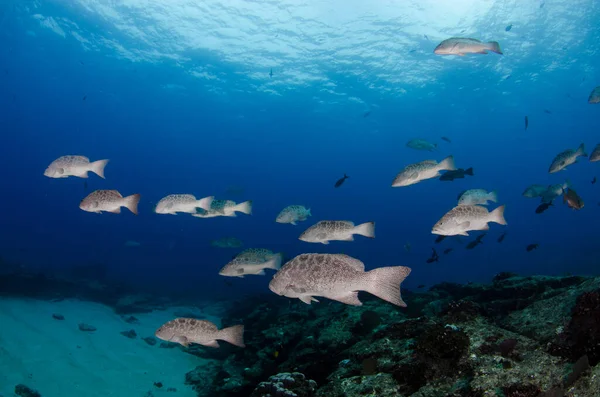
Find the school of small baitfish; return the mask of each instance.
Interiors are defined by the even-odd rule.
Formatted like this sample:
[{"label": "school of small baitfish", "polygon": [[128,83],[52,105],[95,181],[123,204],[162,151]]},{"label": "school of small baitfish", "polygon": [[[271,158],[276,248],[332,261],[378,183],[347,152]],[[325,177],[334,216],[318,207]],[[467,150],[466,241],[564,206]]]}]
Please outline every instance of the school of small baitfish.
[{"label": "school of small baitfish", "polygon": [[[323,297],[350,305],[362,305],[357,292],[365,291],[397,306],[405,307],[400,290],[400,285],[412,270],[404,266],[380,267],[367,272],[363,262],[347,255],[310,253],[298,255],[282,266],[283,255],[266,249],[249,248],[238,254],[219,271],[221,276],[242,277],[249,275],[265,275],[265,269],[276,270],[268,288],[276,294],[290,298],[297,298],[307,304],[318,300],[314,297]],[[441,240],[447,236],[467,236],[469,231],[488,230],[490,222],[506,225],[503,204],[490,212],[485,206],[498,201],[498,194],[481,189],[471,189],[459,194],[457,206],[449,210],[431,229]],[[242,324],[220,330],[210,321],[187,318],[177,318],[162,325],[155,334],[158,338],[187,346],[191,343],[212,347],[219,347],[217,340],[223,340],[237,346],[244,347]],[[237,212],[249,215],[252,213],[252,201],[237,203],[230,200],[215,200],[213,196],[197,199],[193,194],[170,194],[160,200],[154,209],[157,214],[187,213],[199,218],[220,217],[235,217]],[[393,180],[392,187],[404,187],[435,178],[446,181],[473,175],[473,168],[457,168],[452,155],[440,161],[426,160],[405,166]],[[300,241],[327,244],[331,241],[354,241],[354,235],[375,238],[375,222],[357,224],[347,220],[321,220],[304,231],[299,237]],[[82,200],[79,207],[84,211],[98,213],[105,212],[120,213],[122,206],[137,215],[140,194],[133,194],[125,197],[117,190],[96,190]],[[109,160],[90,161],[86,156],[68,155],[54,160],[43,174],[51,178],[65,178],[71,176],[87,178],[90,171],[104,179],[104,170]],[[556,197],[563,196],[563,201],[575,210],[583,208],[583,201],[567,182],[550,186],[532,185],[523,192],[524,197],[541,197],[542,203],[535,212],[541,213],[550,206]],[[499,45],[496,41],[484,42],[470,38],[454,37],[443,41],[433,50],[436,55],[486,54],[492,52],[503,55]],[[549,173],[558,172],[577,162],[578,157],[587,157],[582,143],[577,149],[568,149],[558,154],[551,163]],[[311,210],[301,205],[289,205],[277,215],[276,222],[295,225],[311,216]],[[411,139],[406,146],[415,150],[435,151],[437,145],[422,139]],[[223,239],[210,244],[221,247],[241,247],[242,243],[234,239]],[[600,104],[600,85],[592,91],[588,99],[589,104]],[[600,161],[600,143],[589,156],[590,161]],[[338,189],[349,177],[345,175],[333,185]],[[427,262],[437,261],[439,257],[434,248],[432,256]],[[481,243],[481,234],[468,248],[472,248]],[[527,247],[528,252],[538,247],[536,243]],[[525,129],[530,124],[525,115]],[[449,138],[441,137],[445,141],[451,143]],[[502,242],[505,233],[497,240]]]}]

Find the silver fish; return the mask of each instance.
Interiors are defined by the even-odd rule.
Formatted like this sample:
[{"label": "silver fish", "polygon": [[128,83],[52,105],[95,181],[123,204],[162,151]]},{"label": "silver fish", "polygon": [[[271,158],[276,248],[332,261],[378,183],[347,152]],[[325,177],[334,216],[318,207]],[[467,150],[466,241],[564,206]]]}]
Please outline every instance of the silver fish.
[{"label": "silver fish", "polygon": [[434,160],[426,160],[421,162],[408,165],[396,176],[392,184],[392,187],[399,187],[412,185],[424,180],[439,177],[442,170],[447,170],[452,171],[456,169],[453,156],[448,156],[439,163]]},{"label": "silver fish", "polygon": [[434,49],[434,53],[440,55],[456,55],[463,56],[469,53],[482,54],[486,54],[491,51],[501,55],[503,54],[500,48],[499,43],[495,41],[485,42],[476,39],[468,38],[453,37],[443,41]]},{"label": "silver fish", "polygon": [[222,340],[239,347],[245,347],[243,339],[244,325],[237,325],[219,330],[216,325],[209,321],[205,320],[199,320],[192,318],[177,318],[164,324],[155,332],[155,336],[162,340],[178,343],[186,347],[191,343],[199,344],[205,346],[217,348],[220,346],[217,340]]},{"label": "silver fish", "polygon": [[138,215],[138,206],[140,199],[140,194],[135,194],[125,197],[123,197],[117,190],[96,190],[83,199],[80,203],[79,208],[85,211],[89,212],[100,213],[102,212],[121,213],[120,207],[125,207],[135,214]]},{"label": "silver fish", "polygon": [[566,167],[576,162],[579,156],[587,157],[588,156],[585,152],[584,145],[582,142],[577,149],[569,149],[562,152],[557,155],[552,162],[549,168],[549,173],[554,173],[562,170],[566,170]]},{"label": "silver fish", "polygon": [[313,297],[320,296],[350,305],[361,306],[362,302],[358,299],[358,291],[365,291],[397,306],[406,307],[406,303],[401,299],[400,284],[410,274],[411,269],[403,266],[383,267],[365,272],[364,263],[359,260],[343,254],[302,254],[287,262],[274,276],[269,285],[269,289],[276,294],[290,298],[297,298],[309,305],[312,301],[319,302]]},{"label": "silver fish", "polygon": [[591,104],[596,104],[600,103],[600,86],[599,86],[595,88],[594,88],[590,94],[588,98],[588,103]]},{"label": "silver fish", "polygon": [[74,176],[82,178],[88,178],[88,172],[92,172],[105,179],[104,173],[104,169],[109,161],[108,159],[100,160],[92,162],[85,156],[73,155],[68,155],[60,157],[52,162],[47,168],[44,173],[45,176],[52,178],[65,178],[70,176]]},{"label": "silver fish", "polygon": [[487,205],[489,201],[496,203],[498,199],[496,191],[489,192],[483,189],[471,189],[467,190],[461,194],[458,201],[458,205]]},{"label": "silver fish", "polygon": [[356,234],[362,235],[369,238],[374,238],[375,224],[374,222],[368,222],[355,226],[353,222],[349,221],[320,221],[303,232],[299,238],[301,241],[326,244],[333,240],[342,241],[354,241],[353,235]]},{"label": "silver fish", "polygon": [[589,157],[589,161],[592,162],[600,161],[600,144],[597,144],[592,152]]},{"label": "silver fish", "polygon": [[459,235],[468,236],[468,231],[477,230],[489,230],[488,222],[494,222],[503,225],[507,224],[504,218],[504,212],[505,206],[503,205],[490,212],[487,208],[479,205],[464,205],[455,207],[447,213],[436,223],[432,229],[433,234],[448,236]]},{"label": "silver fish", "polygon": [[429,141],[422,139],[412,139],[406,143],[406,146],[413,149],[417,150],[430,151],[435,151],[437,147],[437,144],[429,142]]},{"label": "silver fish", "polygon": [[246,201],[238,204],[231,200],[213,200],[208,210],[202,209],[196,213],[192,214],[194,217],[205,218],[210,218],[223,216],[228,217],[237,217],[236,212],[240,212],[248,215],[252,215],[252,201]]},{"label": "silver fish", "polygon": [[265,275],[264,269],[270,269],[279,270],[284,256],[280,253],[273,253],[272,251],[265,249],[250,248],[242,252],[235,257],[220,270],[219,274],[223,276],[236,277],[244,278],[244,275]]},{"label": "silver fish", "polygon": [[199,200],[194,196],[190,194],[171,194],[161,199],[157,204],[155,210],[156,214],[171,214],[176,215],[177,212],[181,212],[195,214],[198,208],[205,209],[205,210],[210,209],[210,206],[215,196],[210,196]]},{"label": "silver fish", "polygon": [[310,208],[308,209],[301,205],[291,205],[286,207],[280,212],[276,218],[276,222],[279,223],[297,225],[297,222],[306,220],[310,216],[312,216]]}]

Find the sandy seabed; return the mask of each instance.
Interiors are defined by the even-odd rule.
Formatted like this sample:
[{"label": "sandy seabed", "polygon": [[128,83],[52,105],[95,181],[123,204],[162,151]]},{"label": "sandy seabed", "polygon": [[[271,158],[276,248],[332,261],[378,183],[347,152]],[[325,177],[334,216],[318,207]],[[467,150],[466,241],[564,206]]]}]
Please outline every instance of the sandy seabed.
[{"label": "sandy seabed", "polygon": [[[0,299],[0,396],[13,397],[15,385],[22,383],[36,390],[44,397],[64,397],[68,396],[103,397],[143,397],[150,391],[154,396],[167,395],[182,397],[196,397],[195,393],[184,384],[185,374],[201,363],[202,359],[184,352],[178,348],[168,349],[159,347],[160,342],[152,346],[143,341],[143,337],[152,336],[159,326],[175,317],[173,312],[181,308],[135,315],[140,324],[130,324],[108,307],[100,304],[75,300],[53,302],[25,299]],[[97,328],[96,332],[82,332],[78,326],[79,322],[89,324]],[[134,329],[138,336],[134,339],[127,338],[119,332]],[[62,314],[65,319],[61,321],[53,318],[53,313]],[[163,384],[161,390],[153,385],[155,381]],[[175,388],[177,392],[168,392],[167,388]]]}]

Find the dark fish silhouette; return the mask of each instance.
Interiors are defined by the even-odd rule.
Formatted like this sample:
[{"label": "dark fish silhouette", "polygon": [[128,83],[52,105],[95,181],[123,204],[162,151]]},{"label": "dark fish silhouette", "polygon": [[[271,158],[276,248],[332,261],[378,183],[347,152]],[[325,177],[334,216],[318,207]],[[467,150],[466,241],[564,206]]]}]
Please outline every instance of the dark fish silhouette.
[{"label": "dark fish silhouette", "polygon": [[533,250],[538,248],[539,246],[539,244],[535,243],[534,244],[530,244],[526,247],[526,251],[529,252]]},{"label": "dark fish silhouette", "polygon": [[477,245],[482,244],[482,241],[481,241],[486,234],[485,232],[484,234],[477,236],[475,240],[472,241],[467,244],[466,249],[468,249],[470,250],[476,247]]},{"label": "dark fish silhouette", "polygon": [[84,62],[80,60],[81,61],[79,61],[81,65],[85,65]]},{"label": "dark fish silhouette", "polygon": [[425,261],[428,263],[439,262],[439,256],[436,251],[435,248],[432,248],[432,256]]},{"label": "dark fish silhouette", "polygon": [[507,32],[511,30],[513,25],[511,24],[509,24],[509,25],[505,27],[505,31]]},{"label": "dark fish silhouette", "polygon": [[84,95],[82,99],[82,101],[85,101],[87,99],[87,95]]},{"label": "dark fish silhouette", "polygon": [[448,248],[444,250],[443,253],[446,254],[450,253],[453,249],[454,248]]},{"label": "dark fish silhouette", "polygon": [[347,178],[350,178],[345,174],[344,173],[344,177],[340,179],[336,182],[334,187],[337,188],[341,186]]},{"label": "dark fish silhouette", "polygon": [[553,206],[552,202],[547,202],[549,203],[543,203],[538,206],[535,211],[535,213],[540,214],[547,210],[550,206]]},{"label": "dark fish silhouette", "polygon": [[593,184],[595,184],[597,180],[597,179],[598,178],[594,177],[591,182]]},{"label": "dark fish silhouette", "polygon": [[369,111],[367,111],[363,114],[363,118],[364,118],[368,117],[371,113],[370,109]]},{"label": "dark fish silhouette", "polygon": [[447,236],[443,235],[438,235],[438,237],[436,237],[435,242],[437,244],[438,244],[444,240]]},{"label": "dark fish silhouette", "polygon": [[525,116],[524,120],[525,122],[525,130],[527,130],[528,126],[528,116]]},{"label": "dark fish silhouette", "polygon": [[451,171],[447,171],[438,179],[441,181],[454,181],[452,180],[457,179],[464,178],[466,174],[467,175],[472,176],[474,175],[472,166],[471,168],[465,169],[467,170],[460,168],[459,169]]},{"label": "dark fish silhouette", "polygon": [[441,137],[441,139],[449,143],[451,143],[451,140],[447,137],[443,136],[445,137]]},{"label": "dark fish silhouette", "polygon": [[501,235],[500,235],[498,239],[497,238],[498,243],[502,243],[507,233],[505,232]]},{"label": "dark fish silhouette", "polygon": [[272,69],[271,67],[269,74],[269,75],[272,79],[273,73]]},{"label": "dark fish silhouette", "polygon": [[553,113],[549,110],[548,109],[544,109],[544,112],[547,114],[551,114]]},{"label": "dark fish silhouette", "polygon": [[571,208],[575,210],[579,210],[583,208],[584,206],[584,202],[580,196],[573,189],[569,188],[568,189],[567,191],[563,193],[563,203],[567,204],[569,208]]}]

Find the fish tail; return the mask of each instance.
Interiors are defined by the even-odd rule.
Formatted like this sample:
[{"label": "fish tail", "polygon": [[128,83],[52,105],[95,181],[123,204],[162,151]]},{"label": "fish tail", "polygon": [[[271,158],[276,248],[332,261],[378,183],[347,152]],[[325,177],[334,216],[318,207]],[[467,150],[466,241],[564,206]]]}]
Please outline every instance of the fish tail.
[{"label": "fish tail", "polygon": [[445,170],[452,171],[456,170],[454,159],[452,155],[451,155],[443,159],[439,164],[439,169],[441,170]]},{"label": "fish tail", "polygon": [[270,260],[265,263],[265,268],[273,269],[276,270],[280,270],[283,259],[283,255],[280,253],[276,253]]},{"label": "fish tail", "polygon": [[307,209],[307,216],[312,216],[311,209],[309,209],[311,208]]},{"label": "fish tail", "polygon": [[349,177],[349,175],[348,177],[346,173],[344,173],[344,179],[348,179]]},{"label": "fish tail", "polygon": [[465,171],[466,176],[467,175],[474,176],[473,168],[471,167],[469,168]]},{"label": "fish tail", "polygon": [[235,210],[233,211],[241,212],[245,214],[250,215],[252,214],[252,201],[245,201],[245,202],[238,204],[233,208]]},{"label": "fish tail", "polygon": [[214,199],[214,196],[208,196],[197,201],[196,206],[197,208],[201,208],[207,211],[209,211],[211,207],[211,205]]},{"label": "fish tail", "polygon": [[103,179],[105,179],[104,173],[104,169],[107,164],[110,161],[107,159],[103,159],[105,160],[100,160],[90,163],[90,171],[93,172]]},{"label": "fish tail", "polygon": [[124,198],[125,202],[124,206],[130,210],[130,211],[136,215],[138,215],[138,206],[141,196],[140,194],[134,194]]},{"label": "fish tail", "polygon": [[571,187],[571,183],[569,179],[567,179],[563,185],[562,188],[563,192],[563,194],[565,190],[570,188]]},{"label": "fish tail", "polygon": [[410,274],[411,270],[410,268],[402,266],[395,266],[391,267],[387,267],[377,268],[366,273],[365,274],[365,284],[362,289],[386,301],[398,306],[405,307],[407,306],[401,296],[400,285],[406,277]]},{"label": "fish tail", "polygon": [[588,154],[585,152],[584,143],[581,143],[578,148],[577,153],[578,156],[588,157]]},{"label": "fish tail", "polygon": [[219,331],[216,339],[220,339],[239,347],[245,347],[243,337],[244,329],[244,325],[236,325],[231,327],[225,328]]},{"label": "fish tail", "polygon": [[369,238],[375,238],[375,222],[367,222],[354,227],[353,234],[357,234],[362,235]]},{"label": "fish tail", "polygon": [[505,204],[497,208],[490,213],[491,219],[494,222],[503,225],[507,225],[507,223],[504,217]]},{"label": "fish tail", "polygon": [[492,202],[496,203],[498,199],[497,192],[496,190],[495,190],[488,194],[488,200],[492,201]]},{"label": "fish tail", "polygon": [[489,43],[488,41],[489,50],[498,54],[503,55],[503,53],[501,50],[499,43],[496,41],[490,41]]}]

